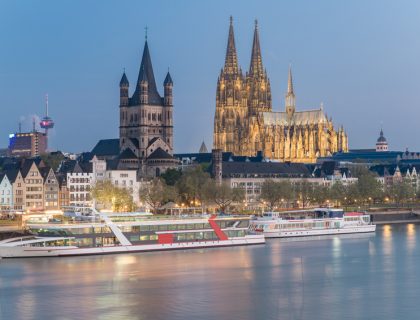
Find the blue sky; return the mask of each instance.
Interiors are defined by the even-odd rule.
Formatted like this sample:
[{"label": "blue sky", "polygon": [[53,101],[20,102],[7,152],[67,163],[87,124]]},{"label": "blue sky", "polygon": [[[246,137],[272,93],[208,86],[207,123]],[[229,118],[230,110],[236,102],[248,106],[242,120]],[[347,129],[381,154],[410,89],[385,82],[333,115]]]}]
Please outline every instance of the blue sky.
[{"label": "blue sky", "polygon": [[292,63],[298,110],[317,108],[322,101],[328,115],[332,117],[336,125],[343,125],[348,132],[350,148],[373,147],[382,124],[392,150],[410,149],[420,151],[419,127],[420,111],[420,18],[420,1],[312,1],[222,1],[96,1],[84,0],[60,1],[48,0],[28,1],[0,0],[0,109],[0,147],[7,146],[8,134],[17,130],[18,122],[22,121],[24,129],[30,129],[32,116],[44,114],[44,94],[49,93],[50,113],[57,124],[51,135],[51,148],[74,152],[91,150],[99,139],[118,137],[118,125],[119,81],[124,67],[131,85],[131,94],[137,77],[144,41],[144,27],[148,25],[148,38],[156,80],[161,93],[163,80],[169,66],[174,83],[175,152],[196,152],[204,139],[210,150],[212,141],[216,80],[224,61],[229,21],[229,16],[233,15],[239,62],[245,72],[249,67],[254,19],[259,21],[263,62],[271,81],[274,111],[283,109],[288,65]]}]

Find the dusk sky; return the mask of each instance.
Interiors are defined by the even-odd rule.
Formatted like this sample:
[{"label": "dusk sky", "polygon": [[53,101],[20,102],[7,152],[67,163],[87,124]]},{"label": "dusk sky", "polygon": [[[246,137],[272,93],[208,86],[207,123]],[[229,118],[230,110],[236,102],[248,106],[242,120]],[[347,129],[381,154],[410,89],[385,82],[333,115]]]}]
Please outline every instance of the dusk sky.
[{"label": "dusk sky", "polygon": [[321,102],[336,126],[343,125],[349,135],[349,148],[370,148],[374,146],[382,123],[391,150],[405,150],[420,151],[420,1],[238,1],[65,1],[0,1],[0,107],[2,111],[0,126],[0,148],[7,146],[9,134],[18,130],[18,122],[22,121],[23,130],[31,130],[31,118],[35,115],[42,116],[44,112],[44,94],[49,93],[50,115],[57,125],[51,132],[50,149],[75,152],[90,151],[99,139],[118,138],[119,114],[119,83],[124,67],[130,82],[130,96],[133,92],[138,74],[145,36],[144,27],[148,26],[148,41],[158,88],[163,95],[162,83],[169,67],[174,83],[175,152],[197,152],[203,139],[211,150],[214,118],[216,81],[224,62],[230,14],[233,18],[239,62],[244,72],[249,69],[254,22],[258,18],[263,61],[271,82],[274,110],[283,110],[288,66],[292,63],[297,110],[318,108]]}]

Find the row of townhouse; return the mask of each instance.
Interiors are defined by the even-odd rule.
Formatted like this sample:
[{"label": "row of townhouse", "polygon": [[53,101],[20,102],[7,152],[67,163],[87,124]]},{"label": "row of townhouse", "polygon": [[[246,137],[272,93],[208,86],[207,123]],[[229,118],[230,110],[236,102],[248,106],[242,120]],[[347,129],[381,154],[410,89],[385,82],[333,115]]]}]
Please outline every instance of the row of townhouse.
[{"label": "row of townhouse", "polygon": [[138,179],[138,170],[128,169],[117,161],[98,160],[95,156],[91,161],[81,161],[65,159],[61,163],[56,173],[39,158],[22,160],[16,167],[10,168],[0,173],[0,211],[11,211],[34,212],[58,210],[67,206],[90,206],[94,204],[91,196],[91,190],[96,182],[108,179],[116,186],[126,188],[132,193],[133,201],[139,205],[139,192],[141,183]]},{"label": "row of townhouse", "polygon": [[60,192],[62,192],[59,181],[52,168],[47,166],[39,159],[29,159],[22,162],[19,167],[6,170],[0,174],[0,211],[33,211],[56,210],[60,209]]}]

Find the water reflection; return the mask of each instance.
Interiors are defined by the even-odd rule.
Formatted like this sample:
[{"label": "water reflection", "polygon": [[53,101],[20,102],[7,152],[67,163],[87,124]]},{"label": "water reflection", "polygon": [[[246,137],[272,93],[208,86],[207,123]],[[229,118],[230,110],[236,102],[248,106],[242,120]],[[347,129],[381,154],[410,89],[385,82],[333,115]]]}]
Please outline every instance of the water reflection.
[{"label": "water reflection", "polygon": [[368,235],[321,238],[314,240],[286,241],[271,240],[264,246],[154,253],[46,259],[0,260],[0,319],[94,319],[309,319],[418,319],[418,286],[420,275],[416,270],[420,264],[420,256],[416,251],[418,239],[417,224],[396,226],[378,226],[376,236]]}]

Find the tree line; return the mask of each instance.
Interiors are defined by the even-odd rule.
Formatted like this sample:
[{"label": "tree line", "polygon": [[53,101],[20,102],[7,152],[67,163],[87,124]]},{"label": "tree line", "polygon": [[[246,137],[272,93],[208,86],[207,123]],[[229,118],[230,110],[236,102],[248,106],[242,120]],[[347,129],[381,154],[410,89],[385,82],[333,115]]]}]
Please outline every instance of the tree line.
[{"label": "tree line", "polygon": [[[376,204],[391,203],[399,205],[420,200],[420,194],[408,180],[402,179],[385,188],[368,169],[358,171],[358,181],[347,186],[338,181],[330,185],[321,185],[317,183],[313,183],[306,179],[295,181],[284,179],[275,181],[268,179],[262,183],[259,198],[260,205],[269,210],[298,207],[305,208],[309,206],[332,205],[349,207],[368,206]],[[243,209],[245,194],[245,190],[241,188],[233,188],[226,183],[218,183],[210,177],[206,166],[198,166],[182,171],[175,169],[168,169],[163,175],[143,184],[139,192],[139,200],[150,207],[153,212],[157,212],[166,204],[172,202],[183,207],[200,207],[204,210],[216,207],[219,212],[227,212],[235,206],[237,211]],[[133,211],[136,206],[132,198],[132,190],[113,185],[111,181],[105,180],[96,184],[92,189],[92,197],[104,207],[118,211]]]},{"label": "tree line", "polygon": [[283,207],[304,207],[322,205],[330,205],[352,207],[377,205],[386,203],[388,204],[392,203],[398,206],[410,202],[414,202],[420,200],[420,192],[416,192],[415,186],[407,179],[402,179],[395,181],[389,186],[383,186],[381,182],[377,180],[375,175],[366,169],[358,177],[356,182],[346,185],[342,184],[339,180],[330,185],[321,185],[317,183],[312,183],[305,179],[293,183],[289,180],[278,181],[268,180],[262,183],[260,198],[270,211]]},{"label": "tree line", "polygon": [[[182,171],[175,169],[169,169],[162,175],[142,184],[139,194],[139,200],[149,206],[155,214],[165,204],[171,202],[179,204],[183,207],[202,207],[204,211],[210,206],[217,207],[219,212],[226,212],[232,204],[240,202],[245,199],[245,190],[237,188],[232,188],[225,183],[218,183],[211,178],[205,167],[200,166]],[[115,211],[124,211],[127,209],[133,209],[135,205],[132,199],[132,190],[125,188],[113,185],[111,181],[105,180],[97,183],[92,189],[92,197],[102,206]]]}]

